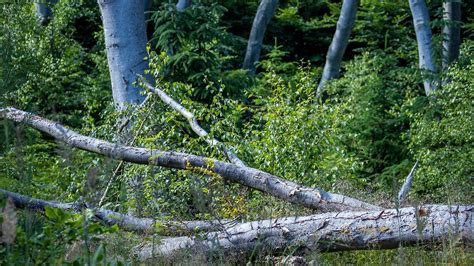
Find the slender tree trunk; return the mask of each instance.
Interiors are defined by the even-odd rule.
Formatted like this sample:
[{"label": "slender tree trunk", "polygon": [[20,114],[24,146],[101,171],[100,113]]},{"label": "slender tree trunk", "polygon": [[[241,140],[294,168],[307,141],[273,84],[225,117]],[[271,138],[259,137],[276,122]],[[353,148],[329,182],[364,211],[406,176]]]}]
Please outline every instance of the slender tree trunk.
[{"label": "slender tree trunk", "polygon": [[158,257],[164,257],[171,260],[175,257],[192,252],[193,256],[201,257],[205,259],[216,254],[226,258],[244,259],[253,254],[269,254],[276,255],[293,250],[292,255],[300,255],[317,250],[322,251],[334,251],[396,248],[402,245],[435,244],[452,241],[471,244],[474,239],[473,224],[474,206],[427,205],[420,208],[385,209],[380,211],[327,213],[308,216],[278,218],[239,224],[223,231],[209,233],[195,237],[185,237],[165,238],[159,243],[141,244],[135,251],[139,260],[151,262]]},{"label": "slender tree trunk", "polygon": [[342,6],[341,12],[338,20],[336,30],[326,56],[326,60],[321,80],[317,89],[317,97],[320,97],[324,89],[325,83],[330,80],[339,76],[342,59],[349,41],[349,38],[355,23],[357,10],[361,0],[344,0]]},{"label": "slender tree trunk", "polygon": [[38,18],[41,25],[47,25],[52,15],[52,11],[51,7],[58,1],[56,0],[43,0],[36,3],[35,2],[36,15]]},{"label": "slender tree trunk", "polygon": [[104,30],[106,48],[114,102],[118,110],[123,110],[127,104],[138,104],[142,102],[145,97],[139,93],[143,90],[139,86],[133,85],[137,78],[137,74],[143,74],[147,67],[147,63],[144,59],[147,54],[146,49],[147,39],[146,34],[144,10],[145,6],[144,0],[116,0],[112,1],[102,0],[98,0],[102,17]]},{"label": "slender tree trunk", "polygon": [[278,0],[261,0],[261,1],[254,19],[249,39],[248,40],[247,48],[243,65],[243,69],[247,69],[250,73],[254,74],[256,70],[255,64],[259,59],[262,46],[263,40],[267,26],[274,14],[278,5]]},{"label": "slender tree trunk", "polygon": [[461,0],[448,0],[443,4],[444,14],[444,19],[446,24],[443,29],[443,69],[447,69],[448,65],[457,59],[459,55],[459,50],[461,42],[460,26],[461,18]]},{"label": "slender tree trunk", "polygon": [[178,11],[182,11],[184,10],[192,4],[192,0],[179,0],[176,6]]},{"label": "slender tree trunk", "polygon": [[410,8],[412,13],[414,26],[415,29],[418,47],[419,63],[420,69],[428,73],[422,73],[425,75],[424,80],[424,84],[425,92],[428,97],[436,87],[435,82],[431,76],[436,73],[436,69],[435,62],[433,57],[432,40],[432,32],[430,27],[430,23],[429,12],[425,0],[409,0]]}]

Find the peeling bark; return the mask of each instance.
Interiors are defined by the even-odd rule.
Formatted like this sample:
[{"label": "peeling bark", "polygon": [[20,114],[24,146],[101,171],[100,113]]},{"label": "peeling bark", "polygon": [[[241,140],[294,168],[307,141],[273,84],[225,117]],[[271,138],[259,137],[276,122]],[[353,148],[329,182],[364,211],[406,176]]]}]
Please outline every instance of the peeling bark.
[{"label": "peeling bark", "polygon": [[102,0],[98,0],[99,5],[102,17],[104,32],[106,49],[114,102],[118,110],[123,110],[127,104],[139,104],[144,100],[144,96],[140,94],[141,88],[133,85],[136,79],[136,74],[143,74],[147,67],[147,63],[144,59],[147,55],[146,50],[147,38],[146,33],[144,9],[145,11],[145,0],[118,0],[112,1]]},{"label": "peeling bark", "polygon": [[249,167],[228,163],[210,158],[183,153],[145,148],[129,147],[82,135],[54,122],[32,114],[12,108],[0,108],[0,117],[16,122],[25,124],[50,135],[59,140],[73,147],[103,155],[112,158],[138,164],[146,164],[191,171],[207,175],[217,175],[229,181],[236,182],[248,187],[256,189],[292,203],[299,204],[306,207],[325,211],[354,210],[366,210],[381,209],[380,207],[351,198],[343,195],[327,192],[319,188],[306,187],[259,170]]},{"label": "peeling bark", "polygon": [[151,261],[157,257],[163,257],[170,259],[183,252],[192,252],[193,256],[200,254],[205,258],[217,254],[227,257],[247,257],[253,253],[278,255],[290,250],[297,250],[291,255],[302,255],[316,250],[323,251],[334,251],[396,248],[402,246],[425,244],[434,244],[452,241],[458,241],[462,243],[472,243],[474,238],[473,225],[473,218],[474,206],[427,205],[420,208],[389,209],[380,211],[328,213],[302,217],[290,217],[251,222],[239,224],[222,232],[212,232],[194,238],[188,237],[165,238],[159,243],[147,243],[135,248],[135,252],[140,261]]},{"label": "peeling bark", "polygon": [[160,99],[165,103],[183,116],[187,119],[191,128],[197,135],[201,137],[211,146],[215,146],[220,148],[224,153],[227,158],[233,163],[240,166],[246,166],[231,150],[227,148],[221,143],[217,139],[209,137],[209,133],[203,129],[195,118],[193,113],[190,112],[180,104],[166,94],[165,92],[158,88],[153,86],[149,83],[141,76],[141,81],[143,82],[144,86],[152,92],[159,96]]},{"label": "peeling bark", "polygon": [[443,3],[444,14],[443,14],[446,25],[443,28],[443,69],[447,69],[448,65],[457,59],[459,55],[459,50],[461,42],[460,24],[461,22],[461,0],[448,0]]},{"label": "peeling bark", "polygon": [[123,230],[149,234],[157,233],[161,235],[166,235],[170,236],[179,235],[185,235],[200,232],[222,230],[233,225],[233,222],[226,220],[204,221],[169,221],[161,219],[144,218],[140,218],[100,208],[90,208],[86,203],[79,201],[72,203],[59,203],[52,201],[47,201],[33,198],[1,189],[0,190],[0,195],[11,199],[17,208],[26,209],[43,212],[46,207],[57,208],[67,212],[80,213],[86,210],[93,211],[95,220],[103,222],[110,226],[117,225]]},{"label": "peeling bark", "polygon": [[424,86],[426,95],[429,96],[434,89],[436,88],[434,80],[430,76],[436,73],[436,69],[435,62],[433,57],[432,40],[432,32],[430,26],[430,21],[429,12],[425,0],[409,0],[410,7],[413,18],[413,20],[416,36],[418,46],[419,64],[420,69],[426,72],[424,79]]},{"label": "peeling bark", "polygon": [[261,0],[254,19],[250,35],[248,41],[247,48],[243,64],[243,69],[247,70],[252,74],[254,74],[256,70],[255,64],[259,59],[265,33],[267,26],[274,14],[278,5],[278,0]]},{"label": "peeling bark", "polygon": [[343,3],[338,21],[336,30],[326,56],[326,61],[324,67],[323,74],[317,89],[317,97],[320,97],[324,89],[324,85],[330,80],[339,77],[342,59],[348,44],[350,35],[354,26],[356,18],[357,9],[360,3],[360,0],[344,0]]}]

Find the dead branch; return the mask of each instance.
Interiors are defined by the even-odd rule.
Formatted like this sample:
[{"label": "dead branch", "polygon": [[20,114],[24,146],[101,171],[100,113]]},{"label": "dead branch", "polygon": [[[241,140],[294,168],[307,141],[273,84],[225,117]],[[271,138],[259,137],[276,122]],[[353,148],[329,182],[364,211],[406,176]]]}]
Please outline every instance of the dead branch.
[{"label": "dead branch", "polygon": [[102,222],[109,226],[117,225],[123,230],[149,234],[156,233],[162,235],[186,235],[201,232],[222,230],[228,226],[232,226],[233,223],[227,220],[203,221],[169,221],[162,219],[140,218],[101,208],[91,208],[86,203],[81,200],[73,203],[60,203],[33,198],[23,195],[0,189],[0,195],[12,199],[17,208],[27,209],[42,212],[48,207],[57,208],[67,212],[78,213],[88,210],[93,212],[95,220]]},{"label": "dead branch", "polygon": [[214,146],[219,147],[230,161],[235,164],[241,166],[246,166],[229,148],[227,148],[215,138],[210,137],[208,132],[203,129],[195,118],[193,113],[190,112],[184,107],[169,96],[162,90],[158,88],[153,86],[149,83],[140,75],[139,76],[142,82],[147,89],[159,96],[161,100],[173,109],[185,117],[188,121],[191,128],[196,134],[204,139],[210,146]]},{"label": "dead branch", "polygon": [[242,166],[205,157],[171,151],[163,151],[154,149],[131,147],[112,143],[102,140],[82,135],[66,128],[58,123],[46,119],[14,108],[0,108],[0,117],[13,121],[25,124],[50,135],[59,140],[73,147],[103,155],[112,158],[138,164],[147,164],[202,173],[209,175],[218,175],[230,181],[239,183],[245,186],[256,189],[292,203],[299,204],[310,208],[328,211],[353,210],[368,210],[381,209],[380,207],[351,198],[343,195],[327,192],[319,188],[309,188],[262,171],[250,167]]}]

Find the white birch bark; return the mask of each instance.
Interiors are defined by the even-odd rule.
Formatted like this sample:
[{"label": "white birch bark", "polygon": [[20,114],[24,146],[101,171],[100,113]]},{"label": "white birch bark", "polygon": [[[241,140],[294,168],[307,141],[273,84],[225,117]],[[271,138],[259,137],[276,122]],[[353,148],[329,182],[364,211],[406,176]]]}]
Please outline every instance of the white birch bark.
[{"label": "white birch bark", "polygon": [[259,59],[265,33],[267,27],[269,23],[275,12],[278,5],[278,0],[261,0],[254,19],[247,46],[245,57],[243,64],[243,69],[247,70],[252,74],[254,74],[256,70],[255,64]]},{"label": "white birch bark", "polygon": [[437,244],[454,240],[469,245],[474,241],[473,222],[474,206],[444,205],[428,205],[416,208],[389,209],[378,211],[325,213],[308,216],[278,218],[239,224],[223,231],[207,233],[198,237],[183,237],[165,238],[161,242],[143,244],[136,248],[135,252],[140,261],[151,262],[157,258],[165,258],[171,260],[177,255],[191,252],[196,256],[207,258],[217,254],[227,258],[246,258],[255,253],[277,255],[289,250],[296,250],[292,255],[302,255],[317,251],[327,252],[334,251],[377,249],[388,249],[406,246],[424,244]]},{"label": "white birch bark", "polygon": [[179,0],[176,6],[178,11],[182,11],[184,10],[192,4],[192,0]]},{"label": "white birch bark", "polygon": [[424,82],[423,82],[426,96],[429,96],[436,87],[435,82],[432,76],[436,73],[436,69],[435,62],[433,57],[432,40],[432,32],[430,26],[430,22],[429,11],[426,4],[425,0],[409,0],[409,3],[413,19],[417,42],[418,46],[419,66],[422,71],[424,71]]},{"label": "white birch bark", "polygon": [[162,101],[179,113],[187,119],[191,128],[197,135],[201,137],[211,146],[215,146],[221,149],[227,158],[233,163],[241,166],[245,166],[245,163],[238,158],[232,151],[223,144],[216,139],[211,137],[209,137],[209,133],[203,129],[195,118],[193,113],[190,112],[183,106],[170,97],[162,90],[156,87],[154,87],[143,78],[141,80],[146,88],[157,95]]},{"label": "white birch bark", "polygon": [[56,0],[43,0],[36,3],[35,2],[36,15],[39,20],[40,24],[44,26],[48,23],[52,15],[52,6],[58,1]]},{"label": "white birch bark", "polygon": [[317,97],[320,97],[324,89],[325,84],[330,80],[339,77],[342,59],[348,44],[351,33],[355,23],[357,10],[361,0],[344,0],[342,6],[340,15],[337,24],[336,31],[334,35],[326,56],[326,60],[322,76],[317,89]]},{"label": "white birch bark", "polygon": [[146,50],[147,38],[146,34],[144,10],[145,6],[144,0],[98,0],[103,22],[106,49],[114,102],[118,110],[123,110],[127,104],[138,104],[143,101],[144,96],[140,94],[141,88],[134,85],[137,74],[143,74],[147,67],[147,63],[144,59],[147,55]]},{"label": "white birch bark", "polygon": [[461,42],[460,24],[461,20],[461,0],[448,0],[443,3],[443,8],[444,12],[443,16],[446,24],[443,28],[443,69],[447,69],[448,65],[457,59],[459,55],[459,50]]}]

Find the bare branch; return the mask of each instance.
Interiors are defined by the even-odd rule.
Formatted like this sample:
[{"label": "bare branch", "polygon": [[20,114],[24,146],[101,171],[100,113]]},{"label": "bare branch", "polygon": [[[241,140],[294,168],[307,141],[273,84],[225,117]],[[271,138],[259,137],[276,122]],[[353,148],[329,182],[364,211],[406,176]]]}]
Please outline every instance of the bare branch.
[{"label": "bare branch", "polygon": [[139,218],[105,209],[90,208],[88,205],[80,200],[73,203],[59,203],[52,201],[47,201],[33,198],[1,189],[0,190],[0,195],[11,198],[16,207],[26,209],[37,211],[44,211],[45,207],[49,207],[61,209],[67,212],[80,213],[85,210],[89,210],[93,212],[96,220],[103,222],[108,225],[117,225],[124,230],[150,234],[153,233],[158,233],[161,235],[180,235],[208,231],[213,231],[222,230],[234,224],[226,220],[222,221],[217,220],[213,221],[168,221],[161,219],[143,218]]},{"label": "bare branch", "polygon": [[219,147],[224,153],[229,160],[233,163],[240,166],[246,166],[231,150],[227,148],[221,143],[216,139],[210,137],[208,132],[203,129],[195,118],[193,113],[190,112],[184,107],[169,96],[162,90],[158,88],[153,86],[149,83],[143,77],[139,75],[143,83],[147,89],[159,96],[160,99],[169,106],[182,115],[188,120],[189,124],[194,132],[199,136],[203,138],[210,145]]},{"label": "bare branch", "polygon": [[320,209],[325,211],[344,210],[368,210],[381,209],[380,207],[351,198],[343,195],[327,192],[319,188],[309,188],[262,171],[249,167],[228,163],[210,158],[183,153],[145,148],[131,147],[112,143],[102,140],[82,135],[66,128],[59,124],[41,117],[13,108],[0,108],[0,117],[28,125],[36,129],[48,134],[70,146],[120,160],[140,164],[146,164],[191,171],[210,175],[214,174],[222,177],[230,181],[239,183],[245,186],[253,188],[287,201],[314,209]]}]

